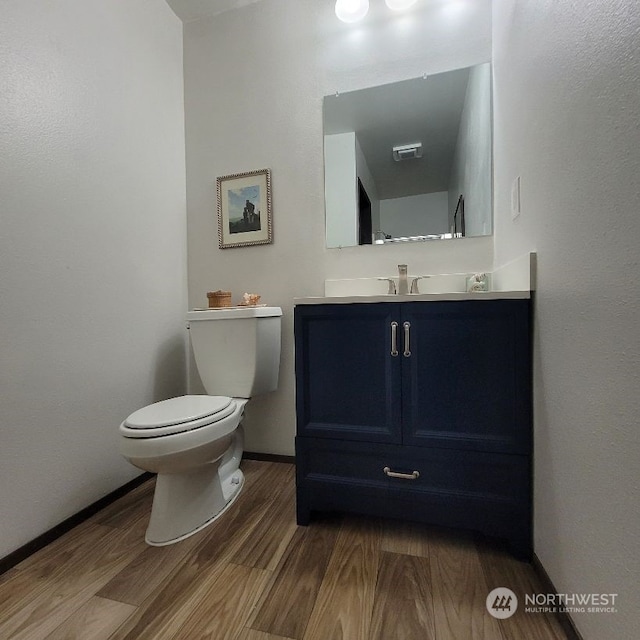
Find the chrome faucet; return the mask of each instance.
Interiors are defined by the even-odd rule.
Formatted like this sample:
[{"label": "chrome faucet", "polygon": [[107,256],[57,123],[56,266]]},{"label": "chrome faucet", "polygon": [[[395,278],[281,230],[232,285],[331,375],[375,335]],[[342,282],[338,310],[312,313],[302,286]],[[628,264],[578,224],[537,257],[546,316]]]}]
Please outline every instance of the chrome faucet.
[{"label": "chrome faucet", "polygon": [[409,289],[407,275],[407,264],[399,264],[398,267],[399,278],[398,283],[398,287],[397,291],[398,295],[405,295],[409,293]]},{"label": "chrome faucet", "polygon": [[431,277],[427,275],[412,277],[410,287],[409,285],[407,271],[408,268],[406,264],[398,265],[398,273],[399,273],[397,286],[394,278],[379,277],[377,280],[387,282],[388,284],[388,295],[396,295],[419,294],[418,281],[424,278],[428,278]]}]

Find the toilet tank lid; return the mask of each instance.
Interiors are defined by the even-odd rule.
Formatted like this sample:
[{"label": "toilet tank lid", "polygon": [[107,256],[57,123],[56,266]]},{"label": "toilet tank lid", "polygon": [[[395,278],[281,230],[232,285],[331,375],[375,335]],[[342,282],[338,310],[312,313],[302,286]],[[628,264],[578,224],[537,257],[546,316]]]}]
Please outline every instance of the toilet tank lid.
[{"label": "toilet tank lid", "polygon": [[187,312],[187,321],[215,320],[245,318],[268,317],[275,317],[282,316],[282,310],[280,307],[260,306],[239,306],[235,307],[231,307],[215,309],[211,309],[195,310]]}]

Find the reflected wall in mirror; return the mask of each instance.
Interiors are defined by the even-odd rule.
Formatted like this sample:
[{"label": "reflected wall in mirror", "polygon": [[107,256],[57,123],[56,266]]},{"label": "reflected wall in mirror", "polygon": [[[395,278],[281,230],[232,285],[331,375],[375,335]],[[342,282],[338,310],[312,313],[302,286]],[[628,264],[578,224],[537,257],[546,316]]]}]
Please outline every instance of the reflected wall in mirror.
[{"label": "reflected wall in mirror", "polygon": [[337,95],[325,97],[323,105],[325,181],[326,238],[327,248],[365,244],[487,235],[492,234],[492,145],[491,64],[486,63],[476,66]]}]

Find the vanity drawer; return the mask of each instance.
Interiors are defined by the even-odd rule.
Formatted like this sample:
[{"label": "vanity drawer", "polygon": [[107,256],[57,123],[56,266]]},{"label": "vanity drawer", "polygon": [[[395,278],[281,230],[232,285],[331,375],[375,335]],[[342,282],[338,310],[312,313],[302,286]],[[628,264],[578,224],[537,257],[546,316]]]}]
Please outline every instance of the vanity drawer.
[{"label": "vanity drawer", "polygon": [[298,524],[309,524],[312,511],[340,511],[422,522],[447,527],[463,528],[508,539],[516,556],[526,560],[531,556],[531,469],[529,456],[476,451],[361,443],[318,438],[297,437],[296,442]]},{"label": "vanity drawer", "polygon": [[346,486],[359,485],[386,491],[393,494],[411,493],[418,496],[425,493],[439,494],[443,496],[461,494],[485,500],[502,501],[518,501],[524,498],[530,483],[530,464],[527,456],[475,451],[350,442],[317,438],[304,438],[298,437],[296,441],[299,482],[308,483],[327,483]]}]

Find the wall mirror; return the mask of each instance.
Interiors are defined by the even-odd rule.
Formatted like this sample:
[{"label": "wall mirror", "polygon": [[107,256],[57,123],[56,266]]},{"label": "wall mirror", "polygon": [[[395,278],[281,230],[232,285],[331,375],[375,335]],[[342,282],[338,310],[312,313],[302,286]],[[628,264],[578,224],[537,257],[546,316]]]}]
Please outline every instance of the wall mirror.
[{"label": "wall mirror", "polygon": [[371,88],[325,97],[323,103],[326,233],[326,247],[336,247],[488,235],[492,234],[492,142],[491,65],[486,63],[475,66]]}]

